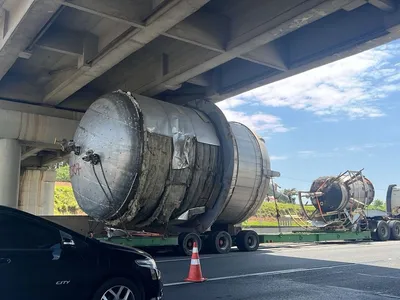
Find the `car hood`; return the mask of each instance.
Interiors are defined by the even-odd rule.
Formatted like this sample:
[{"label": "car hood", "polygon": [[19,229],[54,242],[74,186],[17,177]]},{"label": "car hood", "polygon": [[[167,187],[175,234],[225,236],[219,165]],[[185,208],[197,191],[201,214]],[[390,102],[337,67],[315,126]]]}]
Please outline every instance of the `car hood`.
[{"label": "car hood", "polygon": [[139,256],[143,256],[143,258],[152,258],[152,256],[146,252],[139,249],[133,247],[116,244],[109,241],[101,240],[99,240],[102,246],[108,249],[112,250],[123,251],[133,253]]}]

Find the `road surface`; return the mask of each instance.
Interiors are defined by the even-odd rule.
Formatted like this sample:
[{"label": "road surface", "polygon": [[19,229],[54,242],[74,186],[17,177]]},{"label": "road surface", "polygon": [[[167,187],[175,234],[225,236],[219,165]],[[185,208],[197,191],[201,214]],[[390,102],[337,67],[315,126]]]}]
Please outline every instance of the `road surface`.
[{"label": "road surface", "polygon": [[188,271],[190,259],[183,257],[157,257],[158,264],[163,273],[166,300],[186,299],[195,300],[209,300],[216,299],[221,300],[294,299],[298,300],[307,299],[400,299],[400,289],[398,288],[400,280],[400,241],[391,241],[387,242],[380,242],[348,244],[344,243],[289,245],[269,245],[256,252],[250,253],[233,252],[226,255],[212,255],[202,254],[200,258],[203,275],[208,278],[207,282],[194,284],[182,282]]}]

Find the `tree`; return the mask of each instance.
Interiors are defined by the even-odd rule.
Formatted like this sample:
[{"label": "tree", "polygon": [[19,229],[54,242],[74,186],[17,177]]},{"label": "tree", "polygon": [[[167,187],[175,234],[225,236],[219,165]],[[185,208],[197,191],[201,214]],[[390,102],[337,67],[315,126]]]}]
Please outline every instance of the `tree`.
[{"label": "tree", "polygon": [[371,203],[369,207],[373,209],[379,210],[386,211],[386,207],[385,203],[381,200],[379,199],[374,200],[372,203]]},{"label": "tree", "polygon": [[293,188],[289,189],[285,189],[283,190],[283,194],[287,196],[290,202],[294,204],[296,199],[297,191],[297,189]]}]

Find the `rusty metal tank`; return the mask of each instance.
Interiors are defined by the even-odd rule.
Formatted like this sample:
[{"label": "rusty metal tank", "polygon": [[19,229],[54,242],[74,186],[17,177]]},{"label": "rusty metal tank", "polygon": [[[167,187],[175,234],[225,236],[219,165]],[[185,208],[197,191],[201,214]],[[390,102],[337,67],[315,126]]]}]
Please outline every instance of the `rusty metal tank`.
[{"label": "rusty metal tank", "polygon": [[134,228],[166,228],[172,224],[181,230],[203,232],[216,222],[220,224],[236,224],[246,219],[256,211],[266,197],[271,176],[279,176],[279,173],[271,171],[269,158],[264,141],[244,125],[236,122],[229,124],[221,111],[213,103],[201,100],[184,107],[121,91],[117,91],[101,97],[90,106],[81,120],[74,137],[74,144],[79,151],[72,152],[69,160],[71,180],[75,196],[81,209],[94,219],[103,221],[112,226],[128,225]]},{"label": "rusty metal tank", "polygon": [[350,212],[360,208],[364,208],[372,203],[375,194],[373,184],[360,172],[348,171],[338,176],[329,176],[321,177],[313,181],[310,190],[311,193],[323,192],[320,197],[311,197],[311,201],[316,209],[322,211],[323,213],[338,212],[346,210]]}]

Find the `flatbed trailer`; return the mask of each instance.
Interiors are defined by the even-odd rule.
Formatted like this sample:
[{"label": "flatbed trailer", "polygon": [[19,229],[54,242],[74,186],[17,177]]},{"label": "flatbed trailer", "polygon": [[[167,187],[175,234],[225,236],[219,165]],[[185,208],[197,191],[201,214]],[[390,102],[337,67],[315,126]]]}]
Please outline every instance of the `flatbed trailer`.
[{"label": "flatbed trailer", "polygon": [[364,241],[371,240],[371,235],[370,231],[353,232],[339,231],[334,231],[332,232],[295,232],[291,233],[271,234],[265,234],[259,235],[260,243],[268,243],[291,242],[317,242],[340,241]]},{"label": "flatbed trailer", "polygon": [[[205,248],[204,250],[209,250],[216,253],[225,253],[229,252],[232,246],[238,246],[239,250],[244,251],[255,251],[259,249],[259,244],[270,243],[290,242],[294,243],[311,242],[346,241],[367,241],[371,240],[371,231],[352,232],[348,231],[298,231],[285,233],[271,234],[259,234],[252,230],[244,230],[235,235],[231,235],[231,244],[227,247],[221,247],[224,251],[217,251]],[[183,236],[173,236],[167,237],[160,235],[149,234],[149,235],[144,234],[138,235],[133,234],[134,235],[127,236],[97,237],[100,239],[113,243],[126,246],[141,248],[152,249],[156,250],[169,248],[178,250],[181,254],[190,255],[193,241],[189,239],[186,244],[182,244]],[[206,243],[208,237],[207,233],[200,236],[200,249],[202,244]],[[246,241],[248,245],[243,245],[243,235],[248,235]]]},{"label": "flatbed trailer", "polygon": [[[237,246],[240,251],[255,251],[259,248],[259,244],[289,242],[289,243],[343,241],[375,241],[400,240],[400,189],[395,185],[390,185],[388,189],[386,202],[387,208],[387,212],[365,210],[365,222],[359,225],[360,230],[330,229],[315,229],[307,228],[282,233],[258,233],[253,230],[242,230],[242,227],[231,226],[224,228],[218,228],[212,227],[210,231],[202,234],[190,233],[184,233],[174,236],[167,236],[160,234],[141,232],[136,232],[106,227],[107,237],[102,236],[96,237],[117,244],[140,248],[162,249],[171,248],[178,250],[181,254],[190,255],[193,242],[196,241],[200,249],[204,248],[207,252],[224,253],[230,252],[232,246]],[[114,236],[118,232],[122,233],[125,236]]]}]

